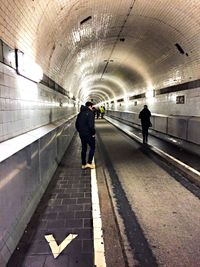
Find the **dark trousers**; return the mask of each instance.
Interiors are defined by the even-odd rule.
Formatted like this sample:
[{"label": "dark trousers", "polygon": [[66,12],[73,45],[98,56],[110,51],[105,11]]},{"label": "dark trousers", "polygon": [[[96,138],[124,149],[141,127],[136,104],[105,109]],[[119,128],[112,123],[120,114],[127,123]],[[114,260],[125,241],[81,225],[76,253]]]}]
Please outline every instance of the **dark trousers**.
[{"label": "dark trousers", "polygon": [[145,125],[142,125],[142,131],[143,139],[143,143],[147,143],[148,141],[148,129],[149,127]]},{"label": "dark trousers", "polygon": [[88,158],[88,163],[91,164],[94,156],[95,148],[95,137],[93,137],[90,135],[82,136],[82,135],[80,136],[82,145],[81,157],[82,161],[82,165],[86,165],[86,160],[87,146],[89,145],[90,148]]}]

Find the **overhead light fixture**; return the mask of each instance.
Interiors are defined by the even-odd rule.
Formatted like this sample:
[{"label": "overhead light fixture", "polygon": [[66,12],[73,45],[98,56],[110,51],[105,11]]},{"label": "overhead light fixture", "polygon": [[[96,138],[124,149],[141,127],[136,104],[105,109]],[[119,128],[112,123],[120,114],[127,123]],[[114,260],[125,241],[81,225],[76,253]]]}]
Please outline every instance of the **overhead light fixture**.
[{"label": "overhead light fixture", "polygon": [[92,16],[88,16],[87,18],[83,19],[80,23],[81,25],[86,22],[92,18]]},{"label": "overhead light fixture", "polygon": [[115,61],[111,59],[109,60],[104,60],[104,62],[113,62]]},{"label": "overhead light fixture", "polygon": [[176,43],[175,45],[180,54],[186,54],[184,55],[189,56],[188,53],[186,53],[179,43]]},{"label": "overhead light fixture", "polygon": [[106,62],[105,66],[101,75],[100,81],[101,80],[102,80],[104,73],[106,73],[107,68],[109,63],[111,63],[115,61],[111,59],[112,60],[108,59],[108,60],[104,60],[104,62]]}]

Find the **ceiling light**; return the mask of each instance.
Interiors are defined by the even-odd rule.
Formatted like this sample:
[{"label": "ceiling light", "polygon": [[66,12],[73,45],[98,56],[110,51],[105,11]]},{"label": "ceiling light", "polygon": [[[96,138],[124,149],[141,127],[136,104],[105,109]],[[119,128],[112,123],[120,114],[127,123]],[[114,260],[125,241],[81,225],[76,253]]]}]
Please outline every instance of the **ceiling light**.
[{"label": "ceiling light", "polygon": [[92,18],[92,16],[88,16],[88,17],[81,21],[80,23],[81,25],[86,22]]}]

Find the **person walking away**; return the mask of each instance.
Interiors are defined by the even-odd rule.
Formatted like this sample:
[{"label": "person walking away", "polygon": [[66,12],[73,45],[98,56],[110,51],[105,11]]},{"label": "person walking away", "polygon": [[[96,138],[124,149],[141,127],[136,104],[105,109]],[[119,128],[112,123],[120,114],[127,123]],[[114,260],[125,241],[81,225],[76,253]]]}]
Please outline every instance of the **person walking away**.
[{"label": "person walking away", "polygon": [[96,115],[97,111],[95,107],[93,105],[92,109],[94,116],[95,119]]},{"label": "person walking away", "polygon": [[[75,124],[75,125],[80,137],[82,146],[81,156],[82,164],[82,169],[91,168],[91,169],[95,168],[95,166],[92,162],[94,156],[95,150],[95,124],[95,120],[94,115],[92,110],[93,104],[92,102],[86,102],[85,107],[83,104],[81,107],[80,112],[77,117]],[[90,148],[88,156],[88,161],[86,161],[87,151],[87,150],[88,144]]]},{"label": "person walking away", "polygon": [[100,110],[98,106],[97,108],[97,119],[99,119],[100,115]]},{"label": "person walking away", "polygon": [[142,130],[143,140],[143,144],[148,143],[148,130],[151,124],[150,120],[151,114],[151,113],[148,108],[145,104],[143,109],[139,114],[139,119],[141,119]]},{"label": "person walking away", "polygon": [[102,106],[100,107],[101,119],[105,118],[104,117],[105,111],[105,108]]}]

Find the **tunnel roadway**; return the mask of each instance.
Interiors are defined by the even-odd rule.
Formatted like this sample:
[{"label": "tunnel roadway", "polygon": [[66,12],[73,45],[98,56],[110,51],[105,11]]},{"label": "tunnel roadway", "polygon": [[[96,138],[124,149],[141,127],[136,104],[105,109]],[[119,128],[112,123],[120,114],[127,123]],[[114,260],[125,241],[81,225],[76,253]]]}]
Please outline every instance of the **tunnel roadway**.
[{"label": "tunnel roadway", "polygon": [[[158,266],[175,267],[195,267],[200,266],[200,234],[199,230],[200,220],[200,211],[199,189],[178,173],[176,169],[172,169],[151,153],[145,153],[145,151],[139,143],[131,139],[109,123],[101,120],[97,122],[98,142],[99,150],[104,162],[104,171],[107,181],[107,185],[112,199],[114,212],[118,222],[122,245],[124,245],[125,256],[129,266],[154,267]],[[179,182],[184,179],[184,183]],[[186,188],[183,184],[187,185]]]}]

